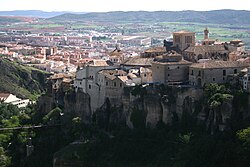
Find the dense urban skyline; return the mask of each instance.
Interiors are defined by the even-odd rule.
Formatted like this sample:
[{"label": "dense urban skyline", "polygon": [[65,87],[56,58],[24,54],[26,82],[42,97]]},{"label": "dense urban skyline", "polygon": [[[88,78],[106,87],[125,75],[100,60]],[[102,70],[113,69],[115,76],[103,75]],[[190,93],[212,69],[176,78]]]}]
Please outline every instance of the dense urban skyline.
[{"label": "dense urban skyline", "polygon": [[55,11],[63,11],[86,12],[96,12],[119,11],[137,11],[141,10],[146,11],[157,11],[161,10],[168,11],[194,10],[199,11],[215,10],[222,9],[248,10],[250,10],[250,6],[247,4],[247,0],[224,0],[214,1],[216,0],[210,1],[202,2],[195,0],[188,0],[190,1],[182,0],[168,1],[156,0],[152,1],[132,0],[121,1],[113,0],[103,0],[105,1],[95,0],[88,1],[74,0],[69,1],[67,0],[52,0],[54,1],[48,0],[0,0],[0,11],[23,10],[32,10]]}]

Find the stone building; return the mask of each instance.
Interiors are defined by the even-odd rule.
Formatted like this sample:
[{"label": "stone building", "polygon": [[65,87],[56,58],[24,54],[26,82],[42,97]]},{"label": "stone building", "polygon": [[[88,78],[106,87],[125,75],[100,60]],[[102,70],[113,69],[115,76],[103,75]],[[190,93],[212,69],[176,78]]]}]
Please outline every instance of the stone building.
[{"label": "stone building", "polygon": [[152,48],[146,49],[142,54],[141,52],[141,57],[144,58],[156,58],[154,57],[162,55],[166,53],[167,53],[166,47],[150,47]]},{"label": "stone building", "polygon": [[235,61],[205,61],[207,62],[200,63],[196,63],[190,66],[189,69],[189,82],[191,85],[198,86],[203,86],[207,84],[214,83],[219,83],[219,84],[228,82],[227,81],[227,78],[228,76],[233,74],[237,74],[243,69],[249,66],[249,64],[243,62]]},{"label": "stone building", "polygon": [[172,51],[173,52],[168,52],[168,53],[158,57],[153,63],[152,61],[152,74],[153,82],[156,83],[161,83],[170,85],[175,84],[181,84],[187,82],[188,82],[188,77],[189,67],[192,63],[185,60],[184,61],[182,55]]},{"label": "stone building", "polygon": [[204,40],[203,40],[201,45],[194,45],[189,47],[183,52],[184,54],[184,58],[189,61],[196,62],[197,62],[201,59],[221,60],[222,60],[226,61],[230,59],[229,54],[232,52],[243,52],[245,51],[245,47],[241,40],[231,40],[233,41],[222,43],[224,42],[219,42],[213,39],[209,38],[209,30],[206,28],[204,31]]},{"label": "stone building", "polygon": [[245,73],[242,79],[242,83],[243,89],[247,91],[248,92],[250,92],[250,67],[249,67],[245,69],[244,70]]},{"label": "stone building", "polygon": [[174,32],[173,35],[173,46],[177,48],[181,51],[183,51],[189,47],[191,46],[195,46],[195,34],[194,32],[184,31],[177,31],[179,32]]},{"label": "stone building", "polygon": [[197,62],[201,59],[211,59],[226,60],[224,61],[228,60],[228,56],[229,52],[224,45],[225,44],[220,44],[216,45],[201,45],[191,46],[187,48],[184,52],[184,58],[189,61],[196,62]]},{"label": "stone building", "polygon": [[121,63],[124,59],[124,57],[123,53],[118,44],[117,43],[115,50],[113,50],[113,51],[109,53],[109,60],[113,63],[117,64]]},{"label": "stone building", "polygon": [[113,65],[111,62],[102,60],[95,60],[91,61],[87,64],[81,69],[79,69],[76,73],[76,77],[74,83],[75,92],[76,90],[77,92],[80,88],[84,93],[88,93],[90,95],[91,99],[91,107],[92,111],[94,111],[99,107],[101,107],[97,105],[102,103],[98,102],[100,101],[99,97],[100,97],[99,93],[98,76],[98,72],[104,69],[110,69],[114,68],[111,66]]},{"label": "stone building", "polygon": [[232,41],[226,43],[226,47],[229,51],[230,52],[245,52],[245,44],[241,41],[243,40],[235,39],[234,40],[230,40]]},{"label": "stone building", "polygon": [[124,76],[125,78],[127,74],[126,72],[122,70],[115,69],[113,70],[102,70],[98,72],[98,80],[97,84],[99,87],[99,92],[98,97],[99,95],[99,101],[95,101],[97,102],[101,105],[104,104],[105,100],[108,98],[112,106],[118,106],[121,104],[123,89],[126,85],[126,80],[124,80]]},{"label": "stone building", "polygon": [[139,71],[141,80],[141,83],[151,83],[153,81],[152,76],[152,70],[148,68],[146,68],[140,67]]}]

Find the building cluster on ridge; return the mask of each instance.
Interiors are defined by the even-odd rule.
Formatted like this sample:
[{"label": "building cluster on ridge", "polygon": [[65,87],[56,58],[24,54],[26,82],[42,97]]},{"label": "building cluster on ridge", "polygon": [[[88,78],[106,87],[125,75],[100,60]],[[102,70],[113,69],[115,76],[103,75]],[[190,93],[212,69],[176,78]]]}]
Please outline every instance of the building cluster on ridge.
[{"label": "building cluster on ridge", "polygon": [[[109,99],[113,105],[118,105],[121,101],[124,88],[143,84],[166,84],[164,85],[183,87],[181,86],[198,88],[211,83],[223,83],[232,82],[232,79],[240,81],[245,90],[249,90],[248,78],[250,75],[248,71],[249,64],[248,55],[246,57],[244,45],[241,40],[234,40],[229,42],[223,43],[213,40],[209,38],[208,30],[207,27],[204,31],[204,39],[201,44],[197,44],[195,40],[195,32],[181,31],[173,33],[173,41],[165,41],[165,47],[155,47],[145,50],[140,57],[125,58],[121,50],[116,48],[112,53],[111,51],[109,61],[103,60],[94,60],[87,63],[76,72],[76,78],[74,82],[75,91],[82,91],[89,94],[91,98],[91,108],[94,109],[99,108],[104,103],[105,99]],[[244,77],[239,78],[239,74],[244,75]]]},{"label": "building cluster on ridge", "polygon": [[[106,99],[109,99],[112,105],[119,105],[125,88],[137,85],[160,84],[164,84],[169,86],[190,87],[198,88],[211,83],[226,83],[237,79],[245,90],[250,91],[250,63],[249,55],[245,50],[244,43],[240,40],[234,40],[227,42],[221,42],[209,38],[209,30],[205,27],[204,34],[204,39],[200,42],[196,41],[194,32],[184,31],[173,32],[173,40],[169,41],[164,40],[164,46],[159,46],[147,48],[142,46],[149,45],[148,38],[120,38],[115,40],[113,44],[93,41],[91,37],[66,37],[62,38],[56,37],[43,37],[45,41],[49,41],[55,44],[55,41],[61,44],[60,47],[54,46],[38,46],[16,43],[1,43],[0,53],[11,60],[16,60],[55,74],[49,78],[53,84],[52,89],[56,90],[63,84],[67,86],[73,85],[75,91],[82,91],[89,94],[91,98],[91,108],[94,110],[102,106]],[[129,50],[132,45],[140,46],[144,49],[136,49]],[[110,45],[114,50],[108,49]]]}]

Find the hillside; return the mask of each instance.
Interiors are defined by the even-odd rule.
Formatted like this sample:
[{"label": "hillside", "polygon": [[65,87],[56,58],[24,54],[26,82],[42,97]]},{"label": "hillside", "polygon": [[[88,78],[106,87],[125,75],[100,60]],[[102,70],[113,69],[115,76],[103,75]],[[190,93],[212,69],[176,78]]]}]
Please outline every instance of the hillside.
[{"label": "hillside", "polygon": [[143,11],[134,11],[124,12],[120,11],[114,12],[94,13],[78,14],[73,14],[69,13],[54,17],[48,19],[51,21],[60,22],[73,22],[71,21],[80,22],[90,21],[103,22],[192,22],[203,23],[226,24],[250,24],[250,11],[238,10],[215,10],[213,11],[157,11],[153,12]]},{"label": "hillside", "polygon": [[28,17],[14,16],[0,16],[0,23],[3,24],[17,23],[20,22],[31,22],[35,20],[35,18]]},{"label": "hillside", "polygon": [[32,100],[36,99],[38,95],[42,93],[45,89],[45,73],[42,72],[33,68],[24,66],[17,63],[14,63],[6,59],[0,59],[0,79],[1,77],[0,84],[0,92],[6,92],[14,94],[18,96],[19,97],[32,99]]},{"label": "hillside", "polygon": [[[48,12],[37,10],[16,10],[14,11],[0,11],[0,16],[16,16],[33,17],[46,18],[53,17],[64,14],[64,13],[68,13],[63,11],[59,12]],[[83,13],[85,12],[80,12]]]}]

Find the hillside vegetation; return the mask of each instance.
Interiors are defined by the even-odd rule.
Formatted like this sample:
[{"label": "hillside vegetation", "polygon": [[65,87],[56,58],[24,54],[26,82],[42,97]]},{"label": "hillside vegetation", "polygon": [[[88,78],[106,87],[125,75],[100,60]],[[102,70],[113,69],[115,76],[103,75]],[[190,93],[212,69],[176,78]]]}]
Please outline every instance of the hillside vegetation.
[{"label": "hillside vegetation", "polygon": [[250,24],[250,11],[236,10],[215,10],[213,11],[157,11],[153,12],[143,11],[134,11],[124,12],[120,11],[114,12],[97,13],[75,14],[68,13],[58,16],[50,18],[49,20],[54,21],[66,21],[70,22],[74,21],[77,22],[82,21],[111,22],[192,22],[203,23],[226,24]]},{"label": "hillside vegetation", "polygon": [[23,98],[28,98],[32,100],[35,100],[39,94],[41,94],[45,89],[45,73],[39,70],[29,67],[13,62],[10,61],[6,59],[0,59],[0,78],[1,76],[0,85],[0,92],[4,92],[11,93]]}]

